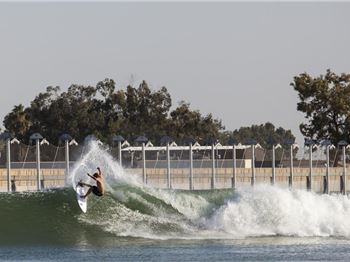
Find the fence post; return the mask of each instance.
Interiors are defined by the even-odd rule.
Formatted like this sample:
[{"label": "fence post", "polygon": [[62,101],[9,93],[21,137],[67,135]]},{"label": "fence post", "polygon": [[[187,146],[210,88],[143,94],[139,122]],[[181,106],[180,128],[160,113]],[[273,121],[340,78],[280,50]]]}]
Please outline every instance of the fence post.
[{"label": "fence post", "polygon": [[215,170],[216,172],[215,167],[216,169],[215,164],[215,153],[214,144],[213,142],[211,146],[212,160],[212,170],[211,185],[211,189],[215,189],[215,183],[216,177]]},{"label": "fence post", "polygon": [[289,188],[292,188],[293,186],[294,173],[293,170],[294,172],[293,167],[294,169],[293,164],[293,144],[291,144],[290,147],[290,169],[289,184]]},{"label": "fence post", "polygon": [[119,165],[122,166],[122,154],[121,141],[118,141],[118,155]]},{"label": "fence post", "polygon": [[65,163],[66,167],[65,182],[67,186],[67,182],[69,175],[70,172],[69,167],[70,169],[69,164],[70,160],[69,155],[69,144],[68,140],[65,140]]},{"label": "fence post", "polygon": [[343,193],[345,196],[347,191],[346,170],[346,146],[343,146]]},{"label": "fence post", "polygon": [[255,146],[253,143],[251,146],[252,156],[252,160],[251,167],[252,171],[251,184],[253,187],[255,184]]},{"label": "fence post", "polygon": [[275,146],[273,143],[272,148],[272,171],[271,184],[274,185],[275,185],[276,174],[275,165]]},{"label": "fence post", "polygon": [[237,145],[233,144],[233,169],[232,184],[232,188],[235,189],[236,189],[236,184],[237,172],[237,168],[236,153],[236,146]]},{"label": "fence post", "polygon": [[[42,143],[50,144],[45,140],[47,139],[43,139],[42,135],[38,133],[35,133],[30,136],[30,141],[35,141],[36,143],[36,159],[37,177],[37,189],[39,192],[42,188],[41,174],[40,153],[40,144],[44,144]],[[42,142],[40,143],[40,141],[42,138]]]},{"label": "fence post", "polygon": [[312,164],[313,158],[312,151],[313,149],[311,144],[309,147],[309,172],[307,190],[309,190],[309,192],[312,188],[312,178],[313,166],[313,162]]},{"label": "fence post", "polygon": [[41,189],[41,175],[40,158],[40,146],[39,139],[34,140],[36,141],[36,157],[37,173],[37,190],[40,191]]},{"label": "fence post", "polygon": [[329,163],[329,150],[330,146],[328,145],[326,145],[326,193],[329,194],[330,192],[329,186],[330,182],[329,183],[330,179],[330,174],[329,170],[330,172]]},{"label": "fence post", "polygon": [[167,177],[168,189],[172,189],[171,173],[170,164],[170,152],[169,143],[166,143],[166,147],[167,161]]},{"label": "fence post", "polygon": [[6,141],[7,157],[7,192],[10,192],[11,190],[11,151],[10,146],[11,148],[11,142],[10,138],[7,138]]},{"label": "fence post", "polygon": [[113,135],[112,140],[114,142],[118,142],[118,161],[120,166],[122,166],[122,144],[120,144],[126,140],[120,135]]},{"label": "fence post", "polygon": [[146,163],[145,154],[146,156],[145,151],[145,143],[142,143],[142,154],[143,170],[143,183],[146,184],[147,184],[146,173]]},{"label": "fence post", "polygon": [[[0,134],[0,140],[4,141],[6,144],[6,160],[7,178],[7,192],[10,192],[11,190],[11,143],[14,143],[10,140],[14,137],[8,132],[4,132]],[[19,143],[20,142],[16,139],[12,140],[17,143]]]},{"label": "fence post", "polygon": [[78,145],[78,144],[70,135],[65,133],[66,134],[62,134],[59,138],[59,142],[64,141],[65,145],[65,184],[67,187],[68,181],[68,180],[70,172],[70,168],[69,163],[70,163],[69,146],[72,145]]},{"label": "fence post", "polygon": [[313,145],[316,143],[311,139],[305,139],[304,146],[308,146],[309,148],[309,174],[307,178],[307,189],[309,192],[312,188],[312,178],[313,166],[312,161],[313,163],[312,155]]},{"label": "fence post", "polygon": [[347,142],[345,141],[340,141],[341,145],[342,145],[343,159],[343,169],[342,182],[342,186],[341,191],[345,196],[347,191],[347,186],[346,179],[347,181],[346,174],[346,152]]},{"label": "fence post", "polygon": [[[146,160],[145,147],[145,143],[149,142],[148,141],[148,139],[144,136],[140,136],[135,139],[135,142],[143,144],[142,145],[142,163],[143,161],[142,173],[143,183],[146,184],[147,184],[146,166]],[[133,156],[132,157],[133,159]]]},{"label": "fence post", "polygon": [[190,174],[189,189],[192,190],[194,189],[193,182],[193,154],[192,143],[189,144],[189,149],[190,165]]}]

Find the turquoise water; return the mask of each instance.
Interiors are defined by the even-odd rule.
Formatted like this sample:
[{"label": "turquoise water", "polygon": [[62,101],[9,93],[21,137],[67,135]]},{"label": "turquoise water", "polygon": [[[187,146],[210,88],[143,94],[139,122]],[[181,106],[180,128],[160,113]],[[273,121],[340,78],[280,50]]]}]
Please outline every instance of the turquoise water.
[{"label": "turquoise water", "polygon": [[88,213],[82,213],[76,201],[75,192],[72,187],[39,192],[0,194],[0,261],[233,261],[335,261],[348,261],[350,252],[350,200],[348,196],[338,195],[318,195],[311,192],[262,185],[247,188],[206,191],[192,191],[162,190],[145,186],[124,171],[105,150],[93,144],[92,147],[72,171],[70,179],[73,183],[81,179],[86,180],[86,172],[90,172],[98,166],[103,167],[103,173],[106,178],[107,194],[101,198],[90,196],[88,200]]}]

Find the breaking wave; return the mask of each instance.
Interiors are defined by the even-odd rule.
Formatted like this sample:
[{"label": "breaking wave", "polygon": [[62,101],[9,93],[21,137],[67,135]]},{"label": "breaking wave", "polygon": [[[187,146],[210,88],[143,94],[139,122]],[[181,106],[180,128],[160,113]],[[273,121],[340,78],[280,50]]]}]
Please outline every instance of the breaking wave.
[{"label": "breaking wave", "polygon": [[99,165],[106,177],[107,193],[103,198],[89,197],[88,212],[84,215],[77,205],[73,186],[40,192],[0,194],[0,243],[36,243],[89,244],[108,243],[127,238],[158,239],[237,239],[250,237],[273,236],[308,237],[350,237],[350,198],[339,194],[322,195],[300,190],[292,190],[264,185],[234,190],[230,189],[201,191],[186,191],[157,189],[142,185],[137,176],[126,173],[109,154],[108,150],[92,142],[87,153],[72,170],[70,181],[74,184],[81,179],[88,181],[86,172],[93,172]]}]

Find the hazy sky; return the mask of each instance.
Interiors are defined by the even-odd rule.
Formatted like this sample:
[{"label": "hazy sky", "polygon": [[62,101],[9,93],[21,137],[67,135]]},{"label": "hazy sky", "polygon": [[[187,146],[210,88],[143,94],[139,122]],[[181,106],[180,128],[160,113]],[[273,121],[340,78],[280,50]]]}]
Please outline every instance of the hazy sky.
[{"label": "hazy sky", "polygon": [[211,113],[222,121],[227,130],[268,122],[290,130],[302,141],[298,126],[305,116],[296,110],[297,94],[290,85],[294,76],[306,71],[316,76],[324,73],[328,67],[337,73],[350,72],[350,3],[198,3],[172,3],[0,3],[0,88],[1,92],[0,121],[18,103],[26,105],[49,85],[60,86],[64,91],[73,83],[94,85],[105,78],[113,78],[120,89],[131,82],[136,86],[145,79],[154,90],[166,85],[176,106],[181,99],[190,102],[193,109],[198,109],[204,114]]}]

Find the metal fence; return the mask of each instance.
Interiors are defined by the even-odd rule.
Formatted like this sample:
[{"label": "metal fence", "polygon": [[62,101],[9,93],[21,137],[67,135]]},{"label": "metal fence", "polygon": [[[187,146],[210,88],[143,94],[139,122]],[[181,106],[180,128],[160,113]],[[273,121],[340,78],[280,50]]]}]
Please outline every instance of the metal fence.
[{"label": "metal fence", "polygon": [[[184,170],[182,174],[189,178],[191,188],[194,170],[211,169],[211,188],[215,188],[217,170],[224,169],[231,169],[232,187],[236,186],[237,169],[249,169],[251,185],[255,183],[256,177],[261,172],[266,172],[267,168],[271,174],[271,182],[275,183],[275,175],[279,169],[286,173],[289,168],[289,184],[292,185],[293,181],[294,170],[302,168],[310,170],[307,179],[307,189],[311,188],[313,169],[322,168],[327,185],[329,178],[329,168],[341,166],[343,170],[341,177],[341,191],[345,192],[346,180],[346,166],[349,159],[348,144],[341,142],[336,147],[329,144],[306,143],[301,149],[294,142],[287,145],[273,145],[269,148],[262,148],[258,143],[227,145],[216,143],[205,146],[195,143],[182,146],[168,143],[163,146],[154,146],[150,143],[143,142],[133,147],[128,143],[118,141],[118,145],[110,146],[107,151],[124,167],[142,169],[143,182],[147,182],[147,170],[156,170],[161,169],[166,170],[167,187],[171,188],[171,173],[178,169]],[[87,144],[78,145],[72,138],[62,140],[58,145],[53,145],[38,135],[31,137],[31,144],[25,144],[11,137],[0,140],[0,167],[6,170],[7,191],[11,191],[14,175],[10,173],[12,169],[21,170],[31,170],[31,179],[35,180],[37,191],[43,188],[42,169],[53,170],[64,170],[65,179],[68,175],[71,166],[86,154]],[[33,170],[36,170],[36,177],[33,179]],[[52,174],[46,176],[56,177]]]}]

